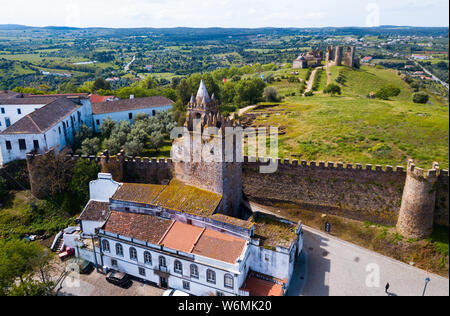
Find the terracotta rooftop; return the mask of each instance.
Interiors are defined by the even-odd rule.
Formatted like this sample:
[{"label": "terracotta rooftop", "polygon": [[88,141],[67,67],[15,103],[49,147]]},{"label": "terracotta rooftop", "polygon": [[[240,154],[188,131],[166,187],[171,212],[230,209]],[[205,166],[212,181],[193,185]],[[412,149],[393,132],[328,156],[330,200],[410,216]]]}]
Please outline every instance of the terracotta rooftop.
[{"label": "terracotta rooftop", "polygon": [[194,254],[213,259],[233,264],[239,259],[247,244],[246,240],[211,230],[186,224],[179,222],[150,215],[129,213],[125,212],[112,211],[110,216],[104,227],[105,231],[127,237],[129,237],[154,244],[158,244],[171,249]]},{"label": "terracotta rooftop", "polygon": [[222,200],[222,195],[200,189],[196,187],[187,185],[178,180],[173,179],[170,183],[161,193],[154,202],[155,206],[160,206],[168,209],[203,216],[209,216],[213,214]]},{"label": "terracotta rooftop", "polygon": [[92,104],[93,114],[102,114],[133,110],[159,107],[166,106],[171,106],[174,102],[166,97],[160,96],[155,96],[151,97],[130,99],[126,99],[115,101],[111,101],[100,103],[96,103]]},{"label": "terracotta rooftop", "polygon": [[90,201],[78,219],[80,220],[93,221],[97,221],[101,222],[106,221],[108,217],[110,212],[109,209],[109,203],[107,202]]},{"label": "terracotta rooftop", "polygon": [[[41,134],[47,131],[78,109],[80,108],[80,106],[67,98],[59,98],[57,99],[53,99],[53,101],[39,109],[25,116],[2,132],[1,134]],[[28,100],[26,99],[17,99],[20,100]]]},{"label": "terracotta rooftop", "polygon": [[115,97],[113,96],[102,96],[94,94],[91,94],[90,97],[91,103],[101,103],[105,102],[109,100],[114,100]]},{"label": "terracotta rooftop", "polygon": [[249,276],[246,280],[241,289],[249,292],[251,296],[257,296],[261,297],[268,296],[283,296],[283,290],[282,285],[277,283],[259,278],[255,276]]},{"label": "terracotta rooftop", "polygon": [[175,222],[167,234],[164,238],[159,244],[169,248],[170,248],[182,251],[187,253],[191,253],[196,243],[201,236],[205,229],[198,227],[186,224],[179,222]]},{"label": "terracotta rooftop", "polygon": [[247,243],[245,239],[235,237],[222,233],[207,229],[203,233],[192,251],[192,253],[206,257],[230,263],[235,263],[242,253]]},{"label": "terracotta rooftop", "polygon": [[167,186],[160,185],[140,184],[124,183],[115,193],[112,198],[114,200],[139,203],[153,205],[153,202],[158,195]]},{"label": "terracotta rooftop", "polygon": [[164,219],[154,216],[142,214],[137,214],[124,212],[112,211],[108,220],[104,227],[105,231],[123,236],[137,239],[141,241],[148,242],[154,244],[158,244],[174,221],[168,219]]}]

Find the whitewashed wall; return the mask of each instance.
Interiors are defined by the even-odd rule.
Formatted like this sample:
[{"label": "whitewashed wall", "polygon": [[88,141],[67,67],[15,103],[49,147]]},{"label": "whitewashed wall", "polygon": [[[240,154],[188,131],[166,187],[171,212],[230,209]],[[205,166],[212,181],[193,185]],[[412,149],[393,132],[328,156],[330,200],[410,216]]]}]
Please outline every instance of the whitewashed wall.
[{"label": "whitewashed wall", "polygon": [[[133,125],[134,121],[134,118],[139,114],[143,113],[148,115],[153,116],[153,111],[157,112],[164,111],[169,111],[172,107],[171,105],[167,106],[152,108],[133,110],[124,111],[111,113],[101,114],[93,114],[93,122],[95,127],[95,131],[98,132],[101,125],[103,121],[110,117],[112,120],[117,122],[122,121],[126,121]],[[132,114],[133,119],[129,120],[129,113],[133,113]]]},{"label": "whitewashed wall", "polygon": [[[244,266],[238,264],[234,265],[207,258],[196,256],[193,261],[172,256],[166,253],[159,252],[160,247],[155,246],[155,249],[141,247],[135,243],[127,243],[123,241],[118,241],[111,238],[103,237],[100,240],[107,239],[110,245],[110,252],[103,252],[103,265],[111,269],[120,271],[142,279],[159,284],[160,278],[153,270],[158,270],[159,264],[159,256],[164,256],[166,260],[167,271],[170,275],[168,279],[168,287],[186,292],[195,295],[202,296],[206,296],[212,293],[215,294],[219,291],[226,295],[239,295],[240,280],[246,277],[241,275],[244,271],[239,271],[240,266]],[[216,284],[211,284],[207,282],[206,278],[207,268],[216,272]],[[232,274],[234,281],[234,289],[224,287],[224,278],[226,274]],[[196,264],[199,272],[199,279],[190,278],[190,264]],[[179,260],[182,264],[183,268],[183,274],[174,273],[174,264],[175,260]],[[134,247],[137,251],[138,261],[130,260],[129,252],[130,247]],[[124,257],[117,256],[115,251],[116,243],[120,243],[123,247]],[[150,252],[152,257],[152,264],[144,264],[144,251]],[[190,282],[190,291],[183,289],[183,281]],[[139,275],[139,267],[145,268],[146,272],[146,277]],[[118,263],[118,267],[112,267],[111,259],[115,259]],[[206,258],[212,265],[204,264]],[[176,251],[164,248],[164,250],[176,253]],[[217,268],[226,266],[230,269]]]},{"label": "whitewashed wall", "polygon": [[[44,106],[46,104],[36,104],[16,105],[12,104],[2,105],[0,100],[0,132],[7,128],[5,118],[9,118],[11,126],[12,125],[19,120],[25,116]],[[5,112],[4,115],[1,111],[1,108],[4,108]],[[21,109],[21,114],[18,114],[18,109]]]}]

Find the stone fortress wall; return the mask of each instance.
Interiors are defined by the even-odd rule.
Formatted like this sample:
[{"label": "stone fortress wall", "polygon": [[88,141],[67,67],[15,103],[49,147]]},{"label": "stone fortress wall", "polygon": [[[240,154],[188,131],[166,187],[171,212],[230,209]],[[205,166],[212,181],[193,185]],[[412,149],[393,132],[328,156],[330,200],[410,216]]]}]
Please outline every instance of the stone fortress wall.
[{"label": "stone fortress wall", "polygon": [[[425,231],[429,228],[430,218],[434,219],[435,224],[449,227],[449,179],[448,170],[439,170],[437,165],[425,172],[418,168],[414,168],[418,173],[423,172],[425,181],[414,181],[416,173],[411,173],[412,163],[406,168],[400,167],[334,163],[279,160],[277,172],[270,174],[260,173],[260,166],[268,163],[266,159],[245,158],[242,167],[243,192],[251,200],[263,203],[291,203],[303,209],[381,224],[396,225],[401,232],[408,236],[416,235],[403,227],[413,227],[415,231]],[[112,173],[115,181],[156,184],[165,184],[173,178],[175,165],[172,159],[140,158],[125,157],[121,154],[109,157],[106,152],[101,157],[69,156],[71,160],[88,159],[98,162],[102,168],[102,172]],[[43,170],[34,170],[33,165],[37,155],[29,155],[27,159],[32,193],[43,192],[46,184],[38,179]]]}]

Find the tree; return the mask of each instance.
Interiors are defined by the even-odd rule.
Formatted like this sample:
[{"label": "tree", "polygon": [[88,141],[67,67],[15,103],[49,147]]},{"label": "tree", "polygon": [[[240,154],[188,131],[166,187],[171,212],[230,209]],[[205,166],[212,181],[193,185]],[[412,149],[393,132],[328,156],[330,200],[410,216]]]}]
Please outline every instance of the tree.
[{"label": "tree", "polygon": [[100,140],[97,138],[88,139],[90,138],[83,140],[81,147],[81,151],[82,155],[89,155],[87,156],[96,155],[100,150]]},{"label": "tree", "polygon": [[157,153],[159,148],[164,144],[164,137],[161,133],[159,131],[152,133],[149,138],[150,146],[150,147],[156,150]]},{"label": "tree", "polygon": [[48,251],[36,243],[30,243],[22,240],[14,239],[10,240],[0,239],[0,296],[13,295],[29,296],[38,295],[42,296],[51,295],[54,284],[51,280],[50,273],[52,268],[51,263],[52,256]]},{"label": "tree", "polygon": [[341,95],[341,87],[336,84],[330,83],[332,84],[327,85],[324,90],[324,93],[329,94],[331,94],[333,96],[337,94],[337,95]]},{"label": "tree", "polygon": [[77,207],[82,208],[89,200],[89,185],[90,181],[97,179],[100,168],[96,162],[85,159],[79,159],[76,164],[73,171],[73,176],[70,182],[69,190],[72,196],[76,197]]},{"label": "tree", "polygon": [[99,129],[102,134],[105,138],[109,138],[110,137],[112,132],[116,125],[116,122],[109,117],[108,116],[102,123]]},{"label": "tree", "polygon": [[273,87],[265,87],[263,95],[264,97],[267,102],[279,102],[279,100],[278,91]]},{"label": "tree", "polygon": [[93,91],[96,91],[101,89],[103,90],[107,90],[111,89],[110,83],[103,79],[103,78],[100,78],[96,79],[93,85]]},{"label": "tree", "polygon": [[429,95],[423,92],[418,92],[413,95],[413,102],[416,103],[424,104],[428,102],[429,100]]}]

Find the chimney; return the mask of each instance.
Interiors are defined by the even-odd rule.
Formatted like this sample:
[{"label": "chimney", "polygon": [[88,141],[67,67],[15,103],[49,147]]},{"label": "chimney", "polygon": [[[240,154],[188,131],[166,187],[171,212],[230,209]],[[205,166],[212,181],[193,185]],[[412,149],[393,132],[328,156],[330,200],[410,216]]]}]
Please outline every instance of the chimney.
[{"label": "chimney", "polygon": [[134,99],[135,98],[133,94],[131,96],[130,94],[130,99]]}]

